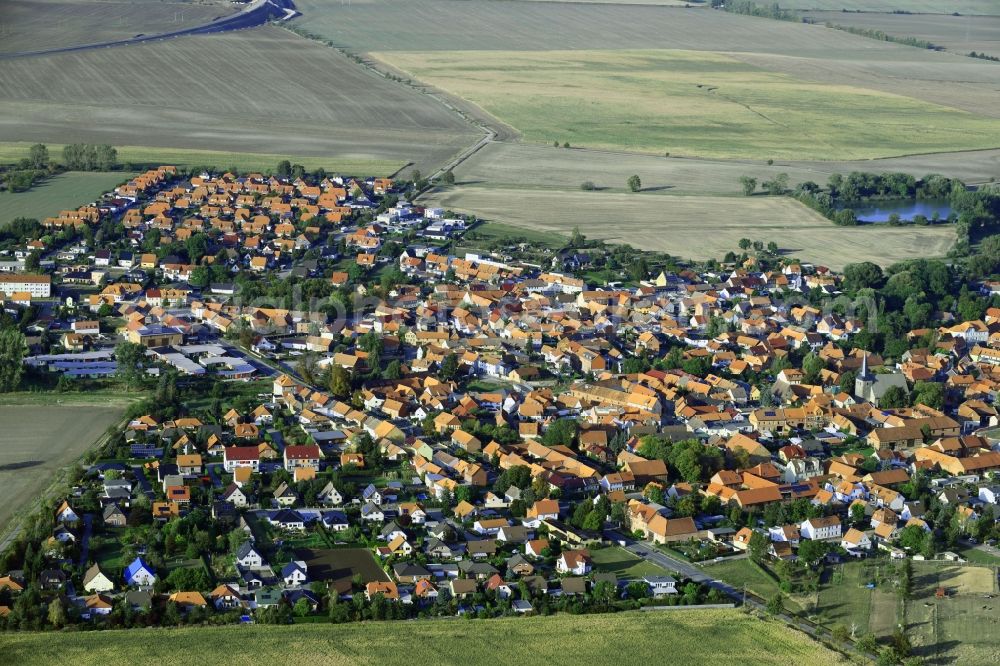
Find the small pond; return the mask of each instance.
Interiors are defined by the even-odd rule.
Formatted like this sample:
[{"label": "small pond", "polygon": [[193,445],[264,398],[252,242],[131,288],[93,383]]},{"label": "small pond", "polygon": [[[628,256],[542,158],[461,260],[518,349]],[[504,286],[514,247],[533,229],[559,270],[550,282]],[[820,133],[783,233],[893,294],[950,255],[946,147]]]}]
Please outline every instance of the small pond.
[{"label": "small pond", "polygon": [[898,214],[901,221],[911,221],[918,215],[923,215],[929,220],[933,219],[935,211],[939,219],[944,220],[951,214],[950,202],[946,199],[933,199],[913,200],[904,199],[894,200],[865,201],[841,204],[838,208],[852,208],[860,222],[879,223],[887,222],[892,214]]}]

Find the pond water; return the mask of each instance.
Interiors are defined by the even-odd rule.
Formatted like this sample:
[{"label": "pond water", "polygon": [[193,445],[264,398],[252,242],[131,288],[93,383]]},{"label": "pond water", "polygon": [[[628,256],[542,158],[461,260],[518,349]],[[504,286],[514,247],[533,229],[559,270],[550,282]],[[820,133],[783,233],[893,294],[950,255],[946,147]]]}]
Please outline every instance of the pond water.
[{"label": "pond water", "polygon": [[841,205],[840,208],[850,208],[854,210],[858,220],[863,222],[880,223],[887,222],[893,213],[898,214],[902,221],[911,221],[916,215],[922,215],[931,220],[936,212],[941,220],[947,219],[951,211],[950,204],[947,199],[910,200],[904,199],[902,200],[888,200],[857,202]]}]

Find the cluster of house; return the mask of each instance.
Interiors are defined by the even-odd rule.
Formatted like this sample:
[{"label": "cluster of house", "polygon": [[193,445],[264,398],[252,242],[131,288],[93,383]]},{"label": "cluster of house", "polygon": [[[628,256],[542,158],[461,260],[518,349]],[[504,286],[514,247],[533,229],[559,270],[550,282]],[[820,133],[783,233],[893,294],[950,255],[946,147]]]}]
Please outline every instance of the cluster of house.
[{"label": "cluster of house", "polygon": [[[333,321],[321,312],[235,304],[224,284],[197,291],[183,285],[147,288],[130,280],[109,284],[88,303],[95,312],[106,305],[125,321],[118,333],[149,348],[153,358],[192,375],[219,368],[221,378],[249,379],[254,373],[226,348],[194,340],[246,326],[256,353],[313,351],[319,368],[344,368],[360,387],[353,396],[339,395],[286,374],[274,378],[272,400],[246,415],[231,411],[216,425],[189,418],[162,423],[148,415],[129,424],[126,433],[135,459],[158,459],[145,472],[164,485],[153,516],[166,521],[185,512],[192,485],[204,474],[228,477],[213,498],[213,511],[249,513],[283,531],[345,530],[356,524],[385,524],[375,555],[392,561],[393,581],[374,581],[376,592],[395,598],[416,589],[437,591],[446,579],[453,595],[534,575],[543,538],[561,542],[557,573],[588,573],[587,546],[603,537],[569,525],[570,502],[601,495],[625,506],[629,529],[656,543],[719,538],[738,550],[749,546],[748,529],[728,534],[648,499],[658,495],[673,501],[694,493],[746,511],[801,499],[823,508],[824,516],[769,528],[773,555],[787,558],[802,538],[826,540],[858,553],[878,544],[898,554],[894,541],[908,524],[932,530],[918,501],[901,493],[917,473],[929,476],[964,521],[997,515],[997,393],[1000,388],[1000,309],[989,309],[981,321],[948,320],[939,330],[910,330],[910,341],[934,340],[933,347],[913,347],[895,363],[851,345],[863,323],[806,303],[840,294],[842,277],[822,267],[792,264],[760,271],[754,261],[720,271],[662,273],[635,286],[589,285],[582,279],[503,257],[475,254],[457,257],[420,245],[390,258],[413,283],[395,286],[347,321]],[[143,175],[116,191],[129,239],[139,242],[150,229],[180,242],[210,229],[224,248],[237,250],[239,269],[268,272],[314,242],[323,224],[339,224],[392,188],[391,181],[329,178],[317,185],[260,176],[203,176],[181,183],[167,167]],[[305,507],[297,486],[332,468],[364,469],[369,461],[354,445],[361,433],[371,438],[383,459],[412,472],[408,481],[368,488],[348,513],[332,484],[323,490],[323,507]],[[441,238],[464,229],[464,222],[402,202],[342,238],[360,266],[376,265],[386,240],[415,226]],[[666,462],[641,455],[645,435],[698,440],[722,453],[724,468],[699,482],[682,482]],[[533,497],[522,519],[510,511],[526,488],[512,488],[499,496],[488,490],[500,473],[526,467],[533,485],[560,500]],[[35,358],[29,362],[76,373],[112,360],[98,351]],[[278,433],[265,434],[276,410],[291,416],[308,444],[284,445]],[[283,467],[292,479],[269,498],[246,490],[252,478]],[[91,225],[107,213],[101,207],[85,207],[45,221],[48,227]],[[183,283],[197,267],[139,258],[139,265]],[[433,518],[417,500],[386,500],[394,495],[452,502],[451,515]],[[580,426],[570,441],[552,442],[545,433],[567,418]],[[295,561],[284,587],[297,590],[311,576],[309,563]],[[419,544],[449,568],[435,570],[410,561]],[[935,399],[900,408],[911,391],[936,384]],[[69,346],[96,326],[92,320],[74,322],[63,344]],[[396,377],[375,378],[373,359],[399,362]],[[347,271],[327,276],[337,288],[353,283]],[[429,531],[454,519],[451,540]],[[269,581],[264,564],[240,570]],[[503,570],[485,560],[508,554]],[[377,355],[361,341],[379,339]],[[588,256],[559,259],[580,265]]]}]

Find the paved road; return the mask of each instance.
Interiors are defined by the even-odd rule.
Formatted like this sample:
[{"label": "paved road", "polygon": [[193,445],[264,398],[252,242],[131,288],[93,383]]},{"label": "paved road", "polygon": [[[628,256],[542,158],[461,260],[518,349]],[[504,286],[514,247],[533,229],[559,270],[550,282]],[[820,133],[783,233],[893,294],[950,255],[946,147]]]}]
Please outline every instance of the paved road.
[{"label": "paved road", "polygon": [[86,563],[89,555],[89,544],[92,532],[93,520],[93,514],[88,513],[83,516],[84,526],[81,541],[81,546],[79,562],[79,566],[83,567]]}]

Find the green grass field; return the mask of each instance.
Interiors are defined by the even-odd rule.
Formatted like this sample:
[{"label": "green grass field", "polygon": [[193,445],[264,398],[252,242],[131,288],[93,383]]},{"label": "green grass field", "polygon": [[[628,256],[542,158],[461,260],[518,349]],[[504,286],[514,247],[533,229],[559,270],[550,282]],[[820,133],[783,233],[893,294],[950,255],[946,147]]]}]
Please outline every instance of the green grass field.
[{"label": "green grass field", "polygon": [[131,174],[127,172],[68,172],[54,176],[24,192],[16,193],[4,192],[0,193],[0,225],[6,224],[17,217],[26,217],[40,219],[58,214],[60,210],[79,207],[95,200],[102,194],[130,178]]},{"label": "green grass field", "polygon": [[568,235],[549,233],[497,222],[482,222],[465,235],[462,242],[466,245],[475,245],[484,241],[517,242],[522,242],[554,248],[560,248],[566,245],[569,239]]},{"label": "green grass field", "polygon": [[[364,175],[387,175],[393,173],[404,165],[403,161],[355,158],[320,157],[282,154],[170,148],[147,146],[117,146],[119,162],[156,166],[161,165],[171,165],[181,167],[203,166],[221,169],[235,168],[241,171],[262,170],[273,170],[279,162],[286,159],[293,163],[302,164],[308,171],[321,167],[332,173],[340,173]],[[16,161],[26,156],[31,144],[26,142],[0,142],[0,163]],[[62,144],[47,144],[51,155],[58,161],[62,153]]]},{"label": "green grass field", "polygon": [[23,665],[63,663],[100,666],[198,662],[364,665],[460,664],[466,666],[506,663],[569,665],[606,663],[612,655],[622,663],[641,664],[661,663],[665,654],[670,654],[670,662],[696,666],[808,663],[813,666],[842,663],[840,656],[779,624],[758,620],[739,611],[695,610],[664,613],[631,612],[612,615],[559,616],[463,621],[368,622],[362,625],[325,625],[209,627],[102,632],[82,632],[54,634],[8,633],[2,638],[4,662]]},{"label": "green grass field", "polygon": [[[722,580],[741,590],[745,585],[748,592],[752,593],[765,600],[771,598],[780,592],[777,581],[759,566],[748,558],[732,559],[717,563],[706,564],[704,568],[706,574]],[[785,608],[796,613],[803,611],[804,600],[797,596],[785,596]]]},{"label": "green grass field", "polygon": [[523,133],[526,140],[539,143],[566,142],[577,147],[727,158],[861,159],[927,152],[1000,147],[1000,121],[906,97],[853,86],[814,82],[761,69],[725,55],[705,52],[663,51],[606,51],[381,53],[376,56],[426,82],[471,101]]},{"label": "green grass field", "polygon": [[613,546],[608,548],[596,549],[591,552],[595,569],[600,572],[607,573],[613,573],[620,579],[638,579],[648,575],[668,575],[669,573],[660,567],[648,562],[617,546]]}]

